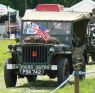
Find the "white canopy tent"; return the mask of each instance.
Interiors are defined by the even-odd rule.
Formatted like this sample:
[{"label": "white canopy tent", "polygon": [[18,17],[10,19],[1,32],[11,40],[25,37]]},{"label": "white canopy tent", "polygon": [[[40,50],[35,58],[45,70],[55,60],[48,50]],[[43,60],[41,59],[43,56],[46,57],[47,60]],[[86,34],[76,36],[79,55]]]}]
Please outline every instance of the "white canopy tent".
[{"label": "white canopy tent", "polygon": [[69,8],[68,8],[63,11],[68,11],[77,12],[88,13],[92,13],[92,9],[94,9],[95,7],[95,2],[91,0],[84,0],[82,1],[81,1],[78,3]]},{"label": "white canopy tent", "polygon": [[4,5],[0,4],[0,14],[1,16],[7,14],[7,7]]},{"label": "white canopy tent", "polygon": [[[15,29],[17,27],[21,28],[20,27],[20,26],[18,22],[22,22],[21,21],[19,17],[19,11],[12,8],[8,6],[6,6],[2,4],[0,4],[0,23],[1,21],[0,25],[0,29],[2,29],[0,32],[0,33],[3,37],[3,34],[6,34],[9,30],[10,34],[10,39],[13,39],[14,38],[14,34],[12,34],[14,28]],[[2,38],[1,36],[0,38]],[[9,38],[9,37],[8,36],[8,38]]]},{"label": "white canopy tent", "polygon": [[6,6],[2,4],[0,4],[0,16],[2,16],[8,14],[8,12],[13,13],[17,11],[18,10],[13,9],[8,6]]}]

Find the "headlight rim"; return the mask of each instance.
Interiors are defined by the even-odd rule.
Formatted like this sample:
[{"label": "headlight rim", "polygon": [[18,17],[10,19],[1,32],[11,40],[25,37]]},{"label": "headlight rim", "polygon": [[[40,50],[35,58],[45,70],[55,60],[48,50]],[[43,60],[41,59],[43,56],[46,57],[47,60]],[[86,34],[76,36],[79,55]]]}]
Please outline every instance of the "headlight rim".
[{"label": "headlight rim", "polygon": [[17,52],[22,52],[22,50],[21,46],[17,46],[16,49]]},{"label": "headlight rim", "polygon": [[49,52],[55,52],[55,48],[53,46],[49,48]]}]

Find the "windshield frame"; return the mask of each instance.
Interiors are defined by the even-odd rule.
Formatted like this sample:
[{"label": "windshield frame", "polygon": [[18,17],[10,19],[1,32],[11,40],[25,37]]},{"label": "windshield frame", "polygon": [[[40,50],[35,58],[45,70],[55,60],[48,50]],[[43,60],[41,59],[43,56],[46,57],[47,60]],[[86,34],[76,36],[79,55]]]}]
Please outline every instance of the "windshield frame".
[{"label": "windshield frame", "polygon": [[31,36],[35,36],[36,35],[28,34],[23,34],[23,23],[27,21],[39,22],[43,21],[44,22],[67,22],[71,23],[71,34],[69,35],[61,35],[63,34],[59,35],[50,35],[56,38],[68,36],[69,38],[69,36],[72,37],[73,35],[73,21],[52,21],[48,20],[50,21],[42,20],[22,20],[22,22],[21,26],[22,24],[21,29],[21,39],[20,37],[21,42],[24,38]]}]

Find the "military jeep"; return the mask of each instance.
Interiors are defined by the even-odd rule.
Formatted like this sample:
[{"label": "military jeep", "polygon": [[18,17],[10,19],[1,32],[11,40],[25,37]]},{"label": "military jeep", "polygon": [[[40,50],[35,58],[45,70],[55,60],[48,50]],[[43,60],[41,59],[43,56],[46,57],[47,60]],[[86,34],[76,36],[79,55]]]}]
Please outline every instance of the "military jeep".
[{"label": "military jeep", "polygon": [[87,27],[86,38],[87,40],[86,44],[85,57],[87,57],[86,63],[88,64],[89,62],[89,57],[91,56],[92,61],[95,61],[95,18],[91,18],[88,23]]},{"label": "military jeep", "polygon": [[[36,11],[29,9],[31,10],[26,10],[24,17],[22,19],[22,26],[20,42],[18,44],[14,45],[9,45],[8,47],[12,56],[11,58],[8,58],[6,64],[5,62],[4,75],[5,83],[6,87],[16,87],[17,75],[19,79],[20,78],[26,77],[28,82],[36,81],[38,75],[47,75],[51,78],[53,78],[57,77],[58,79],[58,84],[60,84],[69,77],[70,74],[72,74],[75,65],[78,64],[80,65],[80,70],[84,72],[86,70],[85,65],[85,60],[83,55],[84,51],[83,46],[82,48],[85,35],[87,23],[85,15],[80,13],[66,12],[50,12]],[[55,43],[54,41],[48,42],[47,40],[47,44],[41,37],[37,38],[34,36],[36,36],[35,32],[29,30],[31,23],[35,23],[40,24],[49,29],[48,34],[52,37],[54,37]],[[84,79],[85,75],[80,75],[80,79]],[[34,38],[36,38],[36,42],[35,40]],[[32,37],[33,39],[33,40],[31,39]]]}]

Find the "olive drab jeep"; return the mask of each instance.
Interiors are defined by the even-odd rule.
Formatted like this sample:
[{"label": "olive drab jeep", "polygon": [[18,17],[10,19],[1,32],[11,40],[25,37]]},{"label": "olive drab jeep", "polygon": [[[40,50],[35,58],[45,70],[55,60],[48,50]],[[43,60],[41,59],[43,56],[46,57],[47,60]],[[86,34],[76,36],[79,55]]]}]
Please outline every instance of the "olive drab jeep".
[{"label": "olive drab jeep", "polygon": [[95,18],[91,18],[93,19],[89,20],[87,27],[87,31],[86,36],[87,40],[86,44],[85,57],[87,58],[86,61],[87,65],[89,62],[89,57],[91,56],[92,61],[95,61]]},{"label": "olive drab jeep", "polygon": [[[91,63],[89,62],[94,63],[95,61],[95,8],[92,9],[91,17],[88,22],[87,27],[86,34],[86,38],[85,42],[86,40],[85,45],[85,49],[84,56],[86,63],[87,64]],[[92,59],[89,59],[90,58]]]},{"label": "olive drab jeep", "polygon": [[[21,32],[20,41],[18,44],[14,45],[9,45],[8,47],[12,56],[11,58],[8,58],[6,64],[5,62],[4,75],[5,83],[6,87],[15,87],[16,85],[17,77],[22,78],[26,77],[28,82],[36,81],[38,75],[47,75],[51,78],[53,78],[57,77],[58,79],[58,84],[60,84],[69,77],[70,73],[71,75],[72,73],[76,64],[80,64],[80,71],[84,71],[83,72],[86,70],[85,65],[85,59],[83,55],[84,53],[84,49],[83,47],[86,30],[87,23],[86,14],[70,12],[66,12],[62,11],[58,12],[54,11],[54,12],[49,10],[48,13],[45,9],[45,11],[40,11],[29,9],[30,10],[26,10],[24,17],[22,19],[22,25]],[[45,38],[38,36],[37,33],[38,25],[42,26],[44,27],[50,37],[48,39],[46,43]],[[32,29],[31,25],[34,23],[37,24],[36,26],[34,26],[36,30]],[[81,74],[80,79],[82,79],[86,76]]]}]

